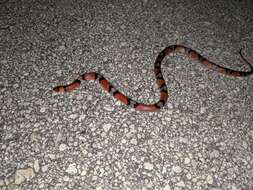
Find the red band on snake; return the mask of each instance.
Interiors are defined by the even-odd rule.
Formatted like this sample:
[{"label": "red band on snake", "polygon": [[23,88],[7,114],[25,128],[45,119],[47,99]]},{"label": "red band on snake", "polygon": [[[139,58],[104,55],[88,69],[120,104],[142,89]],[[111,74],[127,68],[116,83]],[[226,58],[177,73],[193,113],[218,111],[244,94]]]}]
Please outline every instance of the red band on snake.
[{"label": "red band on snake", "polygon": [[[238,71],[227,68],[220,66],[215,63],[210,61],[201,55],[196,51],[192,49],[182,45],[174,45],[166,47],[163,51],[162,50],[159,54],[154,64],[154,71],[157,85],[160,92],[160,97],[159,101],[153,104],[147,104],[139,103],[133,100],[125,95],[119,91],[106,79],[101,75],[99,73],[93,72],[86,73],[81,75],[80,78],[86,81],[99,81],[99,83],[104,90],[113,95],[114,98],[118,100],[124,104],[132,107],[140,111],[147,111],[152,112],[156,111],[160,109],[164,106],[167,101],[168,97],[168,92],[166,84],[162,74],[161,65],[163,59],[174,52],[181,53],[188,55],[191,59],[199,61],[202,64],[215,71],[223,74],[232,76],[237,77],[243,77],[251,75],[253,72],[253,66],[242,56],[241,51],[239,51],[240,55],[245,62],[249,65],[251,71]],[[70,84],[66,85],[58,86],[52,89],[57,92],[70,92],[74,90],[80,86],[81,80],[77,79]]]}]

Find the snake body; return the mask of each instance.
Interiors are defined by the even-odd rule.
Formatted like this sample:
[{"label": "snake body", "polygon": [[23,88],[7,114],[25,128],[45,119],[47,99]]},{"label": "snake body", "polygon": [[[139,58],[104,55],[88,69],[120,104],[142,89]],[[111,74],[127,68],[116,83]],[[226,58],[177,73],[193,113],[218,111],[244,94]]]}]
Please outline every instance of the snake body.
[{"label": "snake body", "polygon": [[170,55],[175,52],[178,53],[182,53],[187,55],[193,60],[199,61],[203,65],[207,66],[208,68],[223,74],[232,76],[237,77],[244,77],[253,74],[253,66],[242,56],[241,51],[239,52],[242,58],[250,67],[250,71],[238,71],[227,68],[220,66],[215,63],[210,61],[204,57],[196,51],[192,49],[182,45],[172,45],[167,47],[159,53],[154,64],[154,71],[157,85],[160,92],[160,97],[159,101],[153,104],[146,104],[140,103],[132,99],[125,95],[114,87],[109,81],[100,74],[95,72],[91,72],[80,75],[79,79],[77,79],[70,84],[58,86],[52,89],[55,92],[59,92],[63,93],[72,91],[79,87],[81,83],[81,79],[87,81],[98,81],[102,88],[109,93],[116,99],[124,104],[134,108],[140,111],[147,111],[152,112],[157,111],[164,106],[168,99],[168,92],[165,80],[164,80],[161,67],[162,61],[166,56]]}]

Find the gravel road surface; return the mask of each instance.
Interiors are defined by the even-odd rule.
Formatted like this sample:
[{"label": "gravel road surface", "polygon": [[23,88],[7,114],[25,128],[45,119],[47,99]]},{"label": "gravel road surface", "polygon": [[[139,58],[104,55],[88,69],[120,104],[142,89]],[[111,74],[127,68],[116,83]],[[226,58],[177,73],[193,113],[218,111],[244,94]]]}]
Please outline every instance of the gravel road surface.
[{"label": "gravel road surface", "polygon": [[159,93],[155,84],[155,78],[153,73],[154,61],[161,50],[172,44],[182,44],[199,52],[210,60],[227,67],[245,71],[249,69],[240,57],[238,51],[243,47],[243,55],[253,63],[253,0],[214,0],[210,1],[196,0],[187,1],[175,0],[144,0],[140,1],[52,0],[0,0],[0,7],[0,157],[0,190],[56,189],[63,190],[67,189],[82,190],[183,190],[187,189],[202,190],[253,190],[253,77],[238,78],[225,76],[209,69],[181,54],[168,57],[163,63],[163,72],[170,94],[167,104],[159,112],[151,113],[138,112],[118,102],[109,94],[103,91],[97,82],[83,82],[80,88],[68,94],[52,94],[50,90],[54,87],[72,82],[78,74],[93,71],[101,73],[119,89],[133,99],[146,103],[151,103],[159,100]]}]

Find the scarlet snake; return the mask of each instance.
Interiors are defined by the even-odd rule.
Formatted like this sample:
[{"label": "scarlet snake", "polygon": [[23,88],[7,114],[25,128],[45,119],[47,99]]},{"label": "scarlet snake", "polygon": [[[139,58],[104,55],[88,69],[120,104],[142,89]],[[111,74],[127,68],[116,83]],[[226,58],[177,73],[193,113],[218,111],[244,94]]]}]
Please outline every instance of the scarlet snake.
[{"label": "scarlet snake", "polygon": [[80,79],[75,80],[71,84],[58,86],[52,89],[55,92],[70,92],[79,87],[81,83],[81,79],[88,81],[94,80],[92,81],[98,80],[102,88],[109,93],[116,99],[124,104],[132,107],[140,111],[147,111],[152,112],[157,111],[164,106],[167,101],[168,97],[168,92],[167,88],[166,83],[163,77],[161,67],[162,60],[168,55],[172,54],[174,52],[187,54],[191,58],[198,61],[202,64],[213,70],[223,74],[232,76],[237,77],[244,77],[253,74],[253,67],[242,55],[240,49],[240,55],[244,61],[248,64],[251,70],[249,71],[238,71],[227,68],[220,66],[215,63],[210,61],[201,55],[196,51],[192,49],[182,45],[171,45],[162,50],[159,54],[154,64],[154,71],[157,85],[160,92],[160,97],[159,101],[153,104],[147,104],[139,103],[133,100],[122,93],[115,88],[113,86],[108,80],[98,73],[94,72],[85,73],[80,75]]}]

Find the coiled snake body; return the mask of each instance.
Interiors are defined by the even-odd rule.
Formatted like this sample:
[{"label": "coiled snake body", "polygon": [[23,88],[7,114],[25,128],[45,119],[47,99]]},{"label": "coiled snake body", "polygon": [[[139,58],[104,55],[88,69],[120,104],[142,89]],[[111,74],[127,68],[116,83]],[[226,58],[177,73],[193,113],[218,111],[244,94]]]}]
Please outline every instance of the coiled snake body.
[{"label": "coiled snake body", "polygon": [[91,72],[80,75],[80,77],[70,84],[66,85],[58,86],[52,89],[55,92],[70,92],[79,87],[81,83],[81,79],[88,81],[95,80],[99,81],[102,88],[109,93],[116,99],[124,104],[132,107],[140,111],[146,111],[153,112],[158,110],[164,106],[167,101],[168,97],[168,92],[167,88],[166,83],[163,77],[161,67],[162,60],[168,55],[172,54],[174,52],[187,54],[191,59],[199,61],[202,64],[206,66],[211,69],[223,74],[232,76],[237,77],[242,77],[251,75],[253,72],[253,66],[242,56],[241,51],[239,53],[242,58],[249,66],[251,70],[249,71],[238,71],[223,67],[216,64],[210,61],[201,55],[196,51],[192,49],[182,45],[172,45],[167,47],[162,51],[159,54],[154,64],[154,71],[157,85],[160,92],[160,97],[159,101],[153,104],[145,104],[137,102],[128,97],[119,91],[106,79],[100,74],[95,72]]}]

